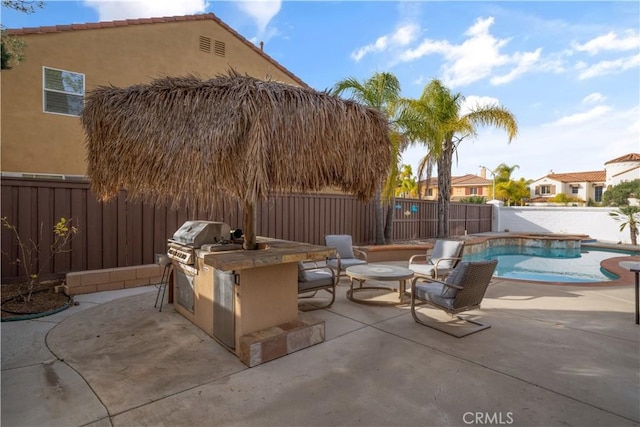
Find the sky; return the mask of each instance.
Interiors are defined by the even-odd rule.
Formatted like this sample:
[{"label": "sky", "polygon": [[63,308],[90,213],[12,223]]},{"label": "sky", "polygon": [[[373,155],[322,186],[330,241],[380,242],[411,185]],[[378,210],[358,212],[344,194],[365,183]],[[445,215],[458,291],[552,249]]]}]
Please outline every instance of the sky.
[{"label": "sky", "polygon": [[[472,106],[490,104],[504,106],[512,112],[518,121],[519,133],[510,144],[505,131],[481,126],[476,138],[466,138],[459,146],[452,168],[452,175],[480,174],[480,166],[486,166],[490,172],[502,163],[515,168],[512,177],[536,180],[551,172],[560,173],[604,170],[604,163],[627,153],[640,153],[640,1],[628,1],[269,1],[141,0],[123,1],[80,0],[76,1],[46,1],[34,14],[24,14],[2,7],[1,21],[4,29],[205,13],[212,12],[244,37],[257,45],[264,41],[264,51],[314,89],[324,90],[349,77],[364,81],[377,72],[391,72],[400,80],[403,98],[417,98],[432,79],[439,79],[453,92],[465,96],[463,111]],[[411,165],[415,174],[420,160],[427,153],[424,146],[416,144],[403,153],[403,163]]]}]

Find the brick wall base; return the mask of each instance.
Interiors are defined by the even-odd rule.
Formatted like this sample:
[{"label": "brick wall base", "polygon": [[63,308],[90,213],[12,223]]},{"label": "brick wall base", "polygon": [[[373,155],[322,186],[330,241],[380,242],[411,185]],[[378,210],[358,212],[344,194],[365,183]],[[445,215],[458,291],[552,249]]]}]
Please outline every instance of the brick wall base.
[{"label": "brick wall base", "polygon": [[414,255],[422,255],[426,254],[428,250],[432,248],[434,244],[425,244],[405,245],[400,244],[396,245],[363,246],[357,248],[367,253],[367,261],[371,263],[391,261],[407,261]]},{"label": "brick wall base", "polygon": [[299,313],[298,320],[251,333],[240,338],[240,347],[239,358],[245,365],[252,367],[286,355],[322,342],[325,338],[325,322],[305,313]]},{"label": "brick wall base", "polygon": [[68,286],[70,295],[76,295],[102,291],[122,289],[143,286],[160,283],[162,277],[163,269],[160,265],[154,264],[145,265],[76,272],[66,273],[66,285]]}]

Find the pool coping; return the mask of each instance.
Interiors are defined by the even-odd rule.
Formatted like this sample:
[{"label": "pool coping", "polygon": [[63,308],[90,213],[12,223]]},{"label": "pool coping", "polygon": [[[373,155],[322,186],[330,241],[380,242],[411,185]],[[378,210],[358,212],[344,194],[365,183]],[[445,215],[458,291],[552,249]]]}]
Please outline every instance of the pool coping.
[{"label": "pool coping", "polygon": [[[492,246],[492,242],[502,239],[519,240],[521,245],[524,239],[532,239],[544,241],[580,241],[582,247],[588,247],[617,250],[629,250],[638,252],[637,256],[622,255],[604,259],[600,264],[601,268],[618,277],[609,281],[591,282],[567,282],[539,281],[528,279],[520,279],[497,277],[502,280],[510,280],[520,282],[529,282],[542,285],[580,287],[610,287],[634,285],[635,281],[634,273],[620,266],[619,262],[628,261],[640,262],[640,247],[629,245],[607,243],[595,241],[587,235],[576,234],[526,233],[505,232],[482,235],[469,235],[462,238],[451,237],[452,240],[464,240],[465,246],[463,253],[478,252]],[[370,254],[380,254],[374,262],[386,256],[382,255],[383,252],[402,254],[409,252],[421,252],[432,248],[434,239],[399,242],[398,244],[369,246],[357,246]],[[471,251],[467,250],[472,246],[480,246],[480,249]],[[389,260],[396,260],[397,256],[390,255]]]}]

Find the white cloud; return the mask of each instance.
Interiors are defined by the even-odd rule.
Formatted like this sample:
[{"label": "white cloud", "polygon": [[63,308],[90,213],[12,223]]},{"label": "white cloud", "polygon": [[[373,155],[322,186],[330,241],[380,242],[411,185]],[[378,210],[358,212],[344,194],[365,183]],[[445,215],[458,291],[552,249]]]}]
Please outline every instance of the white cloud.
[{"label": "white cloud", "polygon": [[351,58],[357,62],[361,60],[365,56],[370,53],[378,52],[382,52],[391,47],[400,47],[408,45],[415,40],[420,29],[416,24],[408,24],[397,28],[395,32],[391,34],[379,37],[374,43],[364,46],[358,49],[351,54]]},{"label": "white cloud", "polygon": [[400,46],[405,46],[415,40],[419,31],[419,27],[414,24],[409,24],[399,27],[391,37],[394,43]]},{"label": "white cloud", "polygon": [[539,60],[542,49],[539,48],[532,52],[517,53],[513,55],[513,60],[516,62],[516,66],[508,73],[504,75],[494,77],[490,80],[492,84],[497,85],[508,83],[515,79],[516,77],[529,71]]},{"label": "white cloud", "polygon": [[404,62],[408,62],[433,53],[438,53],[445,54],[452,51],[454,47],[444,40],[442,41],[435,41],[426,39],[415,48],[410,48],[406,50],[401,54],[399,59]]},{"label": "white cloud", "polygon": [[[403,62],[409,62],[431,54],[440,54],[444,56],[445,62],[442,67],[444,84],[451,87],[463,86],[488,77],[500,67],[514,65],[513,69],[504,75],[492,78],[491,83],[497,85],[509,82],[537,66],[544,67],[540,63],[541,47],[531,52],[516,52],[510,55],[500,52],[509,43],[509,39],[498,39],[488,32],[495,21],[493,17],[478,18],[475,22],[464,34],[469,37],[460,44],[454,45],[445,40],[438,40],[426,39],[417,46],[406,50],[399,55],[399,60]],[[557,70],[561,67],[554,62],[544,65],[548,69]]]},{"label": "white cloud", "polygon": [[205,11],[209,3],[204,0],[183,0],[179,1],[171,0],[143,0],[127,1],[105,0],[85,0],[84,4],[89,7],[94,8],[98,13],[99,21],[109,21],[127,19],[188,15],[206,12]]},{"label": "white cloud", "polygon": [[583,63],[577,64],[576,68],[582,70],[578,76],[580,80],[611,74],[617,74],[632,68],[638,67],[640,64],[640,54],[631,56],[614,60],[609,60],[601,61],[593,65],[585,67]]},{"label": "white cloud", "polygon": [[475,24],[464,34],[471,36],[461,44],[455,46],[443,55],[447,61],[443,66],[443,80],[446,85],[453,87],[466,85],[482,79],[490,75],[494,69],[510,62],[510,58],[499,51],[508,43],[508,39],[497,39],[488,32],[494,21],[493,17],[485,19],[478,18]]},{"label": "white cloud", "polygon": [[594,92],[583,98],[582,103],[585,104],[591,104],[603,102],[606,98],[605,96],[598,92]]},{"label": "white cloud", "polygon": [[620,38],[615,32],[609,32],[608,34],[600,36],[590,40],[584,44],[580,44],[575,42],[572,45],[575,50],[582,52],[586,52],[591,55],[595,55],[602,51],[625,51],[640,48],[640,37],[634,30],[626,30]]},{"label": "white cloud", "polygon": [[359,61],[366,55],[373,52],[380,52],[385,50],[388,44],[388,36],[382,36],[377,39],[374,43],[367,45],[355,51],[351,54],[351,58],[357,62]]},{"label": "white cloud", "polygon": [[611,110],[611,108],[607,106],[601,105],[602,106],[597,106],[588,111],[582,113],[578,113],[563,117],[547,125],[550,126],[557,126],[576,125],[591,122],[595,119],[599,118],[603,116]]},{"label": "white cloud", "polygon": [[500,104],[498,99],[492,97],[471,95],[466,97],[461,105],[460,110],[460,114],[461,116],[465,115],[475,108],[480,107],[495,106]]},{"label": "white cloud", "polygon": [[235,3],[239,9],[250,16],[255,22],[258,27],[259,33],[264,33],[268,24],[274,16],[278,14],[281,8],[281,0],[258,0],[246,1],[242,0]]}]

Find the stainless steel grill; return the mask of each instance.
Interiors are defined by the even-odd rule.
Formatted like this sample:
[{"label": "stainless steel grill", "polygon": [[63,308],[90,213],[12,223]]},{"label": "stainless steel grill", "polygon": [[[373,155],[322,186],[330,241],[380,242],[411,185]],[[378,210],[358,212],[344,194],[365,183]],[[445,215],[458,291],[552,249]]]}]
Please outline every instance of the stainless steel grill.
[{"label": "stainless steel grill", "polygon": [[[232,233],[228,224],[222,222],[200,221],[187,221],[180,227],[168,241],[167,256],[173,260],[175,305],[176,309],[196,324],[209,316],[199,314],[195,317],[197,313],[211,313],[213,324],[198,325],[208,330],[212,325],[213,337],[230,349],[235,349],[235,286],[239,276],[233,271],[222,271],[214,268],[213,281],[210,274],[201,274],[200,268],[207,269],[203,255],[223,251],[242,249],[242,245],[237,242],[241,236],[241,230],[236,230]],[[208,296],[212,286],[215,303],[209,298],[198,298],[206,291]]]},{"label": "stainless steel grill", "polygon": [[189,265],[195,264],[196,253],[196,249],[213,252],[218,251],[241,249],[241,245],[231,241],[231,231],[229,225],[223,222],[203,221],[186,221],[174,234],[168,241],[168,245],[167,256],[172,259],[182,264]]}]

